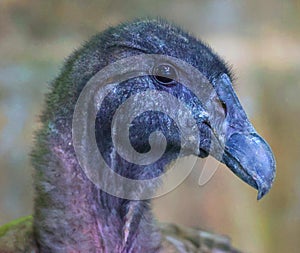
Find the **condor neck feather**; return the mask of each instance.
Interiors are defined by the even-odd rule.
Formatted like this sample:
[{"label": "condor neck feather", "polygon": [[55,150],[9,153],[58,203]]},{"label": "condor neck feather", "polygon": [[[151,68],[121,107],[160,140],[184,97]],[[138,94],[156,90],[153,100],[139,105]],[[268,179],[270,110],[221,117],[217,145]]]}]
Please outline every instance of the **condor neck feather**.
[{"label": "condor neck feather", "polygon": [[[36,136],[36,144],[32,153],[32,162],[35,168],[35,183],[36,193],[34,211],[34,229],[41,252],[147,252],[156,252],[160,244],[160,234],[154,224],[148,201],[129,201],[112,196],[98,189],[86,176],[78,163],[72,143],[72,117],[76,100],[85,84],[89,79],[115,57],[112,53],[103,51],[103,37],[97,36],[83,48],[75,52],[66,63],[61,73],[52,84],[52,91],[47,95],[46,108],[42,115],[41,119],[43,126]],[[122,49],[116,48],[118,55],[122,54]]]}]

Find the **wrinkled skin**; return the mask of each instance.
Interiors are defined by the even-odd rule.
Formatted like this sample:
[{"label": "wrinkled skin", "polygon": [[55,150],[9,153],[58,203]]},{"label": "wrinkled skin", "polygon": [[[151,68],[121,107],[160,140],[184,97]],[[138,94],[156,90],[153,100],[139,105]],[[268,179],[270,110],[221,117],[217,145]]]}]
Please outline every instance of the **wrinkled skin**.
[{"label": "wrinkled skin", "polygon": [[[212,84],[214,91],[206,101],[198,103],[193,94],[184,89],[184,83],[178,83],[169,87],[162,85],[150,76],[139,77],[140,85],[167,92],[185,99],[196,121],[200,133],[199,150],[186,149],[186,153],[202,157],[211,155],[222,162],[245,182],[258,190],[258,199],[269,191],[275,176],[275,162],[270,147],[257,133],[249,121],[232,88],[231,74],[224,63],[209,47],[180,29],[162,20],[137,20],[107,30],[95,36],[68,59],[59,76],[53,81],[51,90],[47,96],[45,109],[41,118],[43,126],[36,137],[36,144],[32,154],[32,162],[35,169],[35,184],[36,194],[33,220],[21,221],[19,225],[26,230],[26,242],[18,240],[19,230],[15,225],[11,229],[5,229],[0,236],[0,252],[177,252],[236,252],[225,238],[191,229],[186,229],[168,225],[161,227],[154,222],[150,209],[149,201],[132,201],[111,196],[94,185],[87,177],[78,163],[72,142],[72,117],[77,99],[87,82],[102,68],[119,59],[144,53],[149,54],[161,54],[181,59],[194,67]],[[168,124],[173,127],[172,121],[161,114],[147,115],[134,122],[130,130],[133,136],[140,137],[131,139],[132,145],[138,152],[147,152],[149,145],[147,136],[153,131],[152,127],[159,128],[169,136],[167,154],[161,162],[147,168],[127,167],[122,159],[109,160],[110,130],[103,125],[109,118],[109,112],[116,106],[113,95],[108,106],[97,115],[95,132],[98,148],[110,162],[116,162],[115,170],[120,174],[132,178],[141,179],[156,176],[163,172],[166,164],[171,161],[179,145],[176,134],[164,127]],[[119,86],[125,88],[132,87],[131,92],[135,91],[137,79],[130,79]],[[153,125],[146,124],[150,118]],[[126,95],[121,93],[121,98]]]}]

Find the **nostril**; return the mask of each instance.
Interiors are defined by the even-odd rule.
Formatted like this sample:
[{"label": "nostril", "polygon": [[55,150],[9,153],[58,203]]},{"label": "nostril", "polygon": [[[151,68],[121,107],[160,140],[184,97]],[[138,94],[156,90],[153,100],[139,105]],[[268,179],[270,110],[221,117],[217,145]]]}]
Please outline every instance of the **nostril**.
[{"label": "nostril", "polygon": [[211,129],[211,125],[209,121],[207,120],[205,120],[201,123],[203,124],[209,128]]},{"label": "nostril", "polygon": [[226,102],[220,101],[222,108],[223,108],[225,117],[227,116],[227,107],[225,103]]}]

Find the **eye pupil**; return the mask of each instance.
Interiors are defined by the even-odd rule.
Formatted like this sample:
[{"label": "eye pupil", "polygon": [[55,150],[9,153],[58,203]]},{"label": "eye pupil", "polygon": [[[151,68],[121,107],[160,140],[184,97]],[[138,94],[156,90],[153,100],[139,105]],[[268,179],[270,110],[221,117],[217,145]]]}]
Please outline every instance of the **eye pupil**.
[{"label": "eye pupil", "polygon": [[173,86],[176,84],[174,80],[176,77],[177,76],[176,71],[174,67],[168,64],[162,64],[160,65],[159,65],[154,68],[153,75],[156,81],[161,84],[165,86]]},{"label": "eye pupil", "polygon": [[162,76],[160,76],[156,75],[155,77],[157,80],[158,81],[163,84],[167,84],[173,82],[173,79]]}]

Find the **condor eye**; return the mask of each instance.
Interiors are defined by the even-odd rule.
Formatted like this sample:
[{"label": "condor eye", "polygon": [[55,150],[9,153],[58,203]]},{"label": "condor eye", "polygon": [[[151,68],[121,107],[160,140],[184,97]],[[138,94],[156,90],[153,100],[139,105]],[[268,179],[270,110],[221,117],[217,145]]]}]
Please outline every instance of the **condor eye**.
[{"label": "condor eye", "polygon": [[177,77],[177,73],[175,69],[172,65],[165,63],[163,64],[161,64],[155,67],[154,66],[153,73],[152,73],[155,80],[156,81],[160,84],[169,87],[177,85],[175,80]]}]

